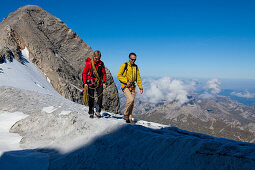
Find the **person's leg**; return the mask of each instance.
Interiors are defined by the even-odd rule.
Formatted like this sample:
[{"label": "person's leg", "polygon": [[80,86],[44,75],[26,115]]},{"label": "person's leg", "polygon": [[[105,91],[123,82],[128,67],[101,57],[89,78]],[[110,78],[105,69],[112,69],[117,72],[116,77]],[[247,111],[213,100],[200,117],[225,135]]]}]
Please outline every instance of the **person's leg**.
[{"label": "person's leg", "polygon": [[97,100],[96,109],[96,115],[97,117],[101,117],[100,113],[101,111],[102,106],[103,94],[102,95],[103,91],[103,86],[99,86],[96,90],[97,92],[97,96],[99,96]]},{"label": "person's leg", "polygon": [[89,109],[89,113],[91,117],[92,119],[94,115],[94,97],[93,99],[94,93],[94,89],[92,89],[88,88],[88,96],[89,94],[88,101]]},{"label": "person's leg", "polygon": [[128,88],[125,88],[124,93],[126,97],[127,100],[126,103],[124,115],[124,119],[128,121],[129,121],[129,117],[130,111],[130,109],[132,113],[132,108],[131,108],[134,101],[134,97],[133,96]]},{"label": "person's leg", "polygon": [[128,118],[131,123],[135,123],[134,122],[132,119],[132,113],[134,105],[135,95],[135,90],[132,90],[131,93],[132,99],[133,97],[133,102],[130,104],[129,113],[128,115],[130,116]]}]

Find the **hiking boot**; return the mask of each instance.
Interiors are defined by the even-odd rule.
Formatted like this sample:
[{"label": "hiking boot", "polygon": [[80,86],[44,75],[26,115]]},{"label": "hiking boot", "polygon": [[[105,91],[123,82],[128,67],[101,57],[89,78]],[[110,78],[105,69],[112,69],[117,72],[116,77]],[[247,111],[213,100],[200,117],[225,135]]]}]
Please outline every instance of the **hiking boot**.
[{"label": "hiking boot", "polygon": [[135,121],[131,119],[131,120],[128,121],[132,124],[136,124],[136,121]]},{"label": "hiking boot", "polygon": [[129,116],[124,115],[123,118],[125,120],[129,120],[128,117]]},{"label": "hiking boot", "polygon": [[94,118],[94,114],[88,114],[90,115],[89,118]]},{"label": "hiking boot", "polygon": [[101,118],[101,116],[100,112],[96,112],[95,115],[99,118]]},{"label": "hiking boot", "polygon": [[130,123],[130,122],[127,115],[124,115],[123,118],[126,122],[126,123]]}]

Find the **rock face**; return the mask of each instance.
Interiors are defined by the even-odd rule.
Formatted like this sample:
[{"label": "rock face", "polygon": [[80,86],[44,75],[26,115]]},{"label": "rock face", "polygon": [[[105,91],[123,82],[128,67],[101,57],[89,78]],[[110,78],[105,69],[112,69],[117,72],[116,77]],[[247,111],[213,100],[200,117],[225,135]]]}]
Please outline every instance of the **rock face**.
[{"label": "rock face", "polygon": [[[29,52],[29,60],[33,63],[43,72],[57,92],[66,98],[76,102],[81,103],[82,99],[82,95],[80,91],[75,88],[76,87],[82,89],[82,72],[85,65],[85,58],[92,57],[93,51],[81,38],[62,21],[39,7],[37,6],[29,5],[18,9],[16,12],[12,13],[0,23],[0,63],[6,60],[12,61],[12,58],[14,58],[22,63],[21,50],[27,48]],[[119,113],[119,97],[111,93],[117,93],[117,89],[110,72],[106,67],[107,79],[107,88],[104,92],[104,96],[103,105],[105,110],[116,113]]]}]

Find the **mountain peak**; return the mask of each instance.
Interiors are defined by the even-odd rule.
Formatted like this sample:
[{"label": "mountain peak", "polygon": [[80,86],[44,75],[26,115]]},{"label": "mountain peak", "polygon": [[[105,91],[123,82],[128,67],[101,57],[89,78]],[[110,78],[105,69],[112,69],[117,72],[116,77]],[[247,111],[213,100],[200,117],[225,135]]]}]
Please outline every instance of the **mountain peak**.
[{"label": "mountain peak", "polygon": [[[0,23],[0,58],[4,58],[7,60],[11,61],[15,59],[22,63],[21,50],[27,48],[29,55],[29,61],[35,64],[46,76],[50,80],[52,85],[56,90],[58,92],[65,97],[73,101],[81,103],[82,99],[82,93],[74,87],[82,88],[82,71],[85,65],[85,58],[92,56],[93,50],[71,29],[62,21],[58,18],[39,7],[35,5],[27,5],[10,14],[4,21]],[[114,97],[114,102],[108,102],[108,100],[112,100],[112,96],[109,96],[103,103],[112,103],[112,106],[106,106],[111,112],[118,113],[119,111],[119,101],[118,96]],[[107,84],[112,85],[105,91],[110,91],[117,94],[117,88],[113,81],[110,71],[106,68],[107,76],[108,74]]]},{"label": "mountain peak", "polygon": [[40,7],[36,5],[26,5],[24,6],[17,9],[19,10],[17,10],[13,13],[17,13],[27,11],[33,11],[34,10],[47,12],[45,10]]},{"label": "mountain peak", "polygon": [[[18,16],[26,14],[30,13],[28,12],[30,11],[34,11],[41,12],[39,11],[47,13],[47,11],[46,11],[40,7],[36,5],[28,5],[21,7],[16,10],[16,11],[9,14],[8,17],[4,18],[2,22],[6,22],[8,18],[8,20],[14,20],[11,18]],[[20,18],[19,16],[18,18]]]}]

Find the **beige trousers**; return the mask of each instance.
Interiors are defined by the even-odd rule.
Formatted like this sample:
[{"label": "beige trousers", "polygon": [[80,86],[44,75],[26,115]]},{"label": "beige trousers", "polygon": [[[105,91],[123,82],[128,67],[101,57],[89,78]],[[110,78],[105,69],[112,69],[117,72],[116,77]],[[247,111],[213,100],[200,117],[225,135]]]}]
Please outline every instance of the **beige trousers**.
[{"label": "beige trousers", "polygon": [[125,108],[124,117],[125,120],[129,119],[131,122],[132,118],[132,112],[134,104],[135,94],[135,89],[131,91],[127,88],[124,89],[124,93],[126,97],[126,99],[127,99]]}]

